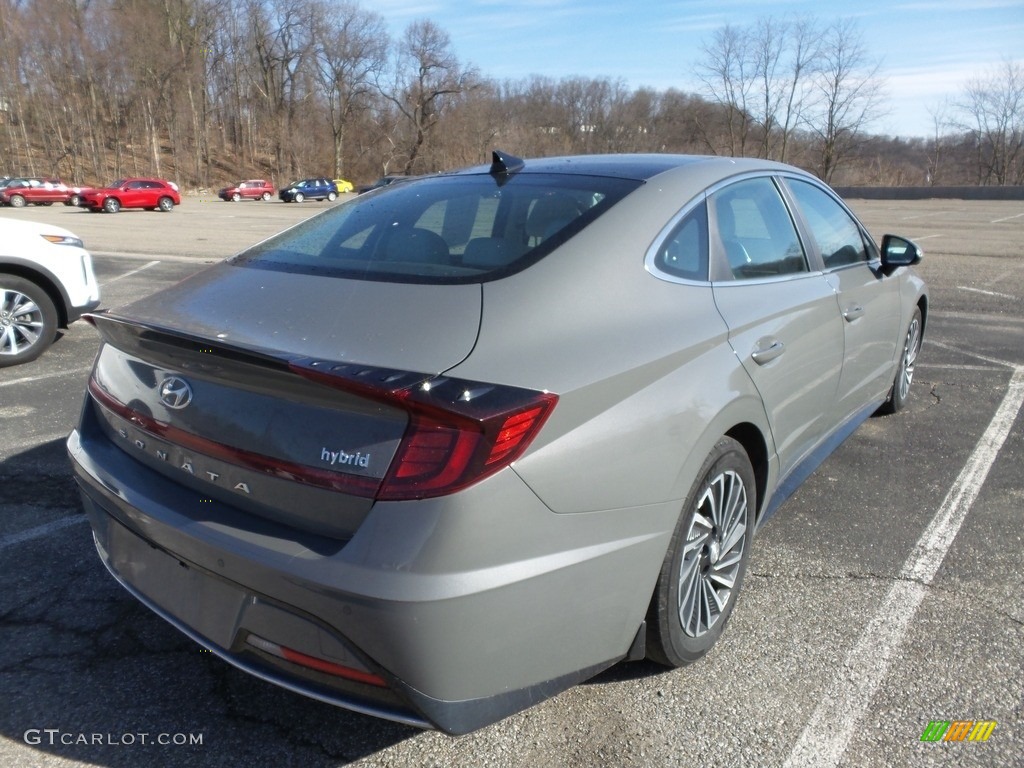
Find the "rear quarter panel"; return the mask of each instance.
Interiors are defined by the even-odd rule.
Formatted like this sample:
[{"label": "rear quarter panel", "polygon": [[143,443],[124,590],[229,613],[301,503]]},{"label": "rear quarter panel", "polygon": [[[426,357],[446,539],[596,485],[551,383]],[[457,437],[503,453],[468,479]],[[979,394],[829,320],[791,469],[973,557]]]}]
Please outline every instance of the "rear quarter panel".
[{"label": "rear quarter panel", "polygon": [[484,284],[483,315],[478,343],[469,358],[452,372],[459,376],[552,391],[561,398],[536,442],[513,467],[554,512],[573,513],[635,507],[684,498],[705,456],[724,433],[737,423],[753,423],[765,436],[772,457],[763,405],[728,344],[728,330],[714,304],[710,284],[670,284],[645,271],[644,255],[666,221],[701,188],[701,179],[678,182],[656,178],[643,190],[635,192],[553,254],[519,274]]}]

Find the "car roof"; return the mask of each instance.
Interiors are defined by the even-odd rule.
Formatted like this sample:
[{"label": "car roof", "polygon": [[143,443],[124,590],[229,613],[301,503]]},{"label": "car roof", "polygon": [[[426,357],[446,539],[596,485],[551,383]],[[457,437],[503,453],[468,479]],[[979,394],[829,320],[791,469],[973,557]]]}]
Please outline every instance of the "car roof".
[{"label": "car roof", "polygon": [[[521,160],[503,155],[499,151],[494,154],[508,160],[510,165],[521,162],[522,166],[518,168],[510,167],[510,171],[517,173],[531,173],[583,175],[597,175],[646,181],[668,171],[685,168],[693,170],[699,167],[703,173],[725,177],[740,173],[759,170],[801,172],[797,168],[776,162],[751,158],[736,158],[721,156],[669,154],[620,154],[561,156]],[[481,165],[459,171],[455,174],[491,172],[494,166]]]}]

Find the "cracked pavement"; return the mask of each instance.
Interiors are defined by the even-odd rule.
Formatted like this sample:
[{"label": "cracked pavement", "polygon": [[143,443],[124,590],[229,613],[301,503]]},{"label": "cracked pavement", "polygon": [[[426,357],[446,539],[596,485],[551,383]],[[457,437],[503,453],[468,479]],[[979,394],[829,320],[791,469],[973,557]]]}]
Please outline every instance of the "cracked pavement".
[{"label": "cracked pavement", "polygon": [[[0,372],[0,709],[0,765],[51,766],[581,766],[783,766],[837,674],[855,683],[871,671],[845,662],[894,584],[921,584],[923,598],[839,761],[840,766],[1019,766],[1024,745],[1024,416],[1019,414],[941,565],[928,584],[901,576],[902,568],[1004,399],[1014,366],[1024,365],[1024,254],[1024,203],[851,201],[876,238],[889,231],[918,238],[927,253],[919,271],[930,282],[932,307],[909,407],[900,415],[870,419],[785,503],[756,537],[743,593],[720,646],[695,667],[669,672],[648,662],[618,665],[585,684],[477,733],[453,738],[365,717],[312,701],[245,675],[198,647],[124,592],[98,561],[69,471],[62,441],[76,419],[97,335],[78,322],[37,363]],[[171,215],[82,216],[70,209],[30,209],[24,216],[56,222],[84,236],[96,259],[106,305],[112,306],[168,285],[202,266],[214,253],[226,254],[317,210],[280,205],[218,208],[187,203]],[[997,720],[997,728],[984,744],[920,742],[921,732],[935,720]],[[158,736],[201,738],[201,743],[155,743]],[[144,228],[151,252],[133,243]]]}]

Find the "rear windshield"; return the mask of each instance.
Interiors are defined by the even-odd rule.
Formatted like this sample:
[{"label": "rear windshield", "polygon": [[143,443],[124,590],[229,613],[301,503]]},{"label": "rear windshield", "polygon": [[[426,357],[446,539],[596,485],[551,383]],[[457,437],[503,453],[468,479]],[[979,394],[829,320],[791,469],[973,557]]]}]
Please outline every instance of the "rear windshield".
[{"label": "rear windshield", "polygon": [[431,177],[396,183],[328,211],[245,251],[232,261],[238,266],[383,281],[443,283],[467,283],[496,279],[531,265],[573,236],[642,183],[635,180],[592,176],[520,174],[498,180],[487,174]]}]

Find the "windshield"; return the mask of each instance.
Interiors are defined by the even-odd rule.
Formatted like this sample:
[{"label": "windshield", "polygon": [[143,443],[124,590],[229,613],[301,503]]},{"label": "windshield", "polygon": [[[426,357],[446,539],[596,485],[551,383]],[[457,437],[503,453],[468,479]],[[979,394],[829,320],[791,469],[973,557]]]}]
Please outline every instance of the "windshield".
[{"label": "windshield", "polygon": [[488,174],[431,177],[395,184],[330,210],[240,254],[231,262],[239,266],[386,281],[449,283],[479,282],[505,276],[532,264],[572,237],[640,184],[636,180],[578,175],[517,174],[498,182]]}]

